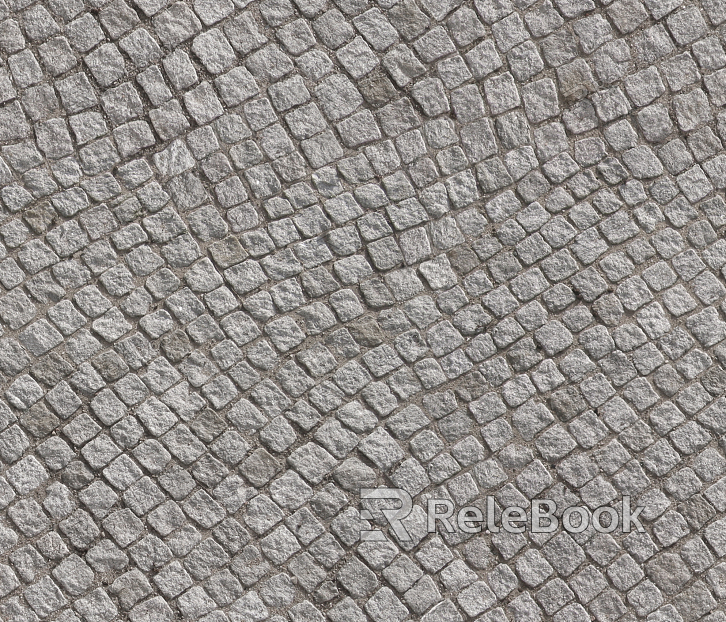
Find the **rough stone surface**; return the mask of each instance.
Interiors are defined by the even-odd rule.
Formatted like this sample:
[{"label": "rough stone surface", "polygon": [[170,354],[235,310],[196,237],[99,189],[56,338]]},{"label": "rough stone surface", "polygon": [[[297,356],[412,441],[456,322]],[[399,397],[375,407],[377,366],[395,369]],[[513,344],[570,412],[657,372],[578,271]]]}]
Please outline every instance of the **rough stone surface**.
[{"label": "rough stone surface", "polygon": [[[715,0],[0,0],[0,619],[10,622],[321,621],[658,622],[726,620],[726,396],[726,111],[726,7]],[[428,534],[423,521],[427,498],[450,498],[460,507],[494,496],[499,505],[525,504],[538,496],[565,505],[616,505],[623,493],[642,506],[646,533]],[[399,541],[378,512],[361,521],[359,490],[394,485],[411,493],[415,508],[405,523],[415,540]],[[384,542],[360,541],[360,529],[387,530]]]}]

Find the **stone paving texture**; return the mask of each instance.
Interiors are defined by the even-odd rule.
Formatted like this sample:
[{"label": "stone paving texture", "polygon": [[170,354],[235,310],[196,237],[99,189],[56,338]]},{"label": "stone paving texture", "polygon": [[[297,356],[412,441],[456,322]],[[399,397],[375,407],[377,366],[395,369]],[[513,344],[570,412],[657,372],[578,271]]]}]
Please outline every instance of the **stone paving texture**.
[{"label": "stone paving texture", "polygon": [[[6,622],[49,621],[359,622],[445,622],[726,621],[726,551],[726,397],[725,263],[726,3],[715,0],[0,0],[0,285],[0,477],[0,619]],[[565,505],[616,505],[625,493],[641,506],[647,533],[427,534],[423,515],[428,497],[450,498],[460,507],[493,495],[502,506],[544,496]],[[386,542],[360,542],[359,489],[400,486],[414,496],[414,510],[405,523],[414,541],[399,541],[376,512]]]}]

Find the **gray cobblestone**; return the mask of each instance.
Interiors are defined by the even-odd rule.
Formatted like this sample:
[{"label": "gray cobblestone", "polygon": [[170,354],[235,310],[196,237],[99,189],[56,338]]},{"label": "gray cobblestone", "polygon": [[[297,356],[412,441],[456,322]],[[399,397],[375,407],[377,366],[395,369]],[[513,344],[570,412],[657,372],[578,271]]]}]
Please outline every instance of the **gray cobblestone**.
[{"label": "gray cobblestone", "polygon": [[[726,13],[717,1],[600,1],[266,0],[14,1],[0,7],[0,162],[0,325],[0,553],[0,616],[9,620],[275,620],[530,620],[721,620],[726,591],[723,571],[724,413],[724,226],[724,54],[721,32]],[[541,497],[594,508],[627,493],[641,506],[646,534],[426,533],[426,499],[446,497],[458,505],[481,504],[488,493],[500,504]],[[415,541],[360,542],[359,528],[385,527],[384,516],[360,520],[359,490],[396,485],[412,494],[414,509],[404,523]]]}]

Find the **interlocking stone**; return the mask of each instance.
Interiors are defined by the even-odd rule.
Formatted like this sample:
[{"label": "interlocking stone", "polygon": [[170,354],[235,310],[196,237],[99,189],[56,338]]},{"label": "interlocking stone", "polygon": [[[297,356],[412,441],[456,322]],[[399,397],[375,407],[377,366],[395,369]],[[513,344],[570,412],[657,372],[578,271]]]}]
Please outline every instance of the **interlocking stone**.
[{"label": "interlocking stone", "polygon": [[[11,0],[0,4],[0,456],[0,616],[3,620],[258,621],[505,621],[725,620],[726,458],[720,437],[726,432],[726,218],[725,7],[717,0],[105,0]],[[620,508],[622,494],[641,507],[645,532],[507,533],[426,532],[428,499],[485,507],[488,494],[500,509],[544,498],[566,505]],[[360,489],[396,486],[412,495],[413,510],[403,523],[412,540],[400,540],[375,505],[361,504]],[[383,530],[383,540],[361,541],[361,530]]]}]

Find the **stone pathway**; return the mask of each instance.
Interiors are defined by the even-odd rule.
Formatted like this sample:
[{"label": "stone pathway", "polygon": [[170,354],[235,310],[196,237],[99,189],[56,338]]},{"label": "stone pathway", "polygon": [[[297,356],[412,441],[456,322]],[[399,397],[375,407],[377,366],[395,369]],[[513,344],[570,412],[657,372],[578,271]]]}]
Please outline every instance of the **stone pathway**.
[{"label": "stone pathway", "polygon": [[[0,617],[4,622],[55,621],[345,622],[726,621],[726,460],[720,436],[726,432],[725,204],[726,5],[720,0],[111,0],[0,0],[0,462]],[[464,533],[427,533],[427,500],[485,508],[487,495],[501,507],[528,507],[535,497],[557,502],[559,521],[566,506],[642,506],[643,532]],[[401,522],[411,539],[398,539],[376,502],[362,510],[360,488],[401,488],[413,497],[413,511]],[[383,539],[361,541],[361,528]]]}]

